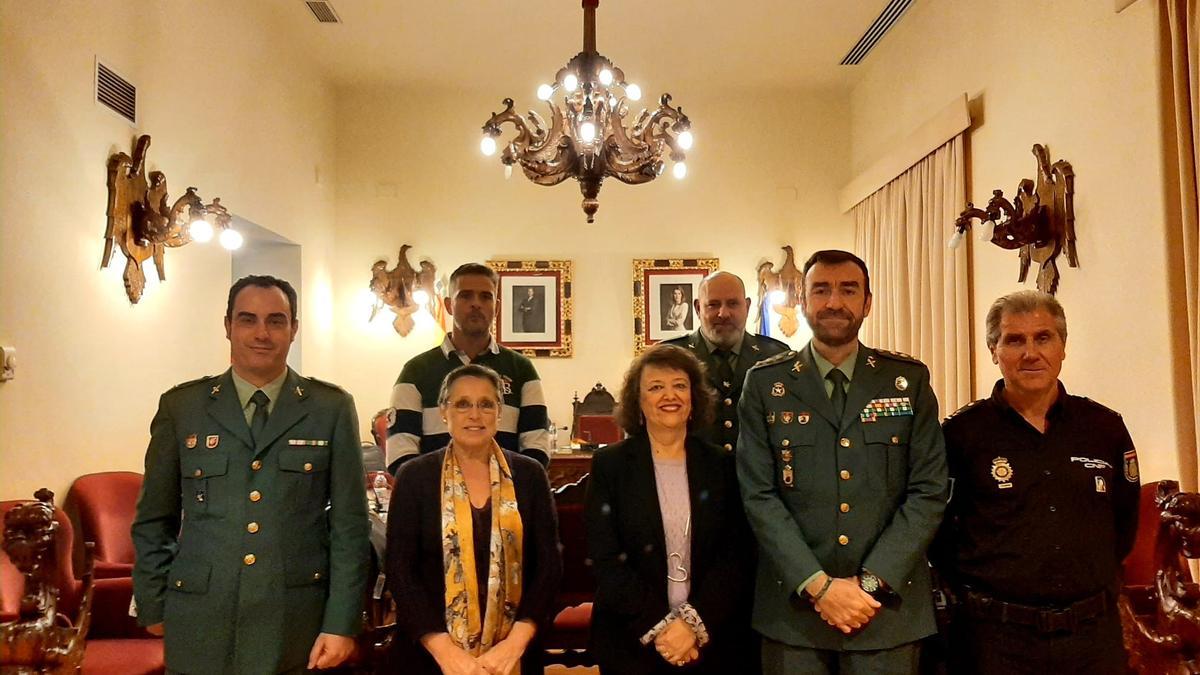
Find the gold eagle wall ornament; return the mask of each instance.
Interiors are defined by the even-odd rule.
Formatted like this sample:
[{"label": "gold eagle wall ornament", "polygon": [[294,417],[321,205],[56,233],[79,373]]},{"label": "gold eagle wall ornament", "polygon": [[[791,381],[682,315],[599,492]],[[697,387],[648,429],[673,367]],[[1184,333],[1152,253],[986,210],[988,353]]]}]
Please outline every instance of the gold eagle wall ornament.
[{"label": "gold eagle wall ornament", "polygon": [[[757,269],[758,289],[758,305],[760,316],[767,303],[771,303],[771,309],[780,315],[779,329],[788,337],[792,337],[799,326],[796,309],[800,303],[800,295],[803,285],[803,274],[795,265],[793,248],[788,244],[781,248],[785,253],[785,259],[778,272],[774,270],[772,262],[768,260],[760,263]],[[780,290],[784,295],[783,302],[771,302],[771,294]]]},{"label": "gold eagle wall ornament", "polygon": [[415,325],[413,316],[422,306],[414,296],[418,290],[427,294],[424,303],[431,315],[440,323],[439,299],[440,291],[435,263],[428,260],[419,261],[419,270],[412,267],[406,254],[413,246],[405,244],[399,250],[396,266],[388,270],[386,260],[377,260],[372,266],[369,287],[376,297],[368,321],[373,320],[386,305],[394,312],[393,328],[402,336],[407,336]]},{"label": "gold eagle wall ornament", "polygon": [[123,279],[127,295],[133,305],[139,301],[144,291],[146,280],[142,265],[148,258],[153,258],[160,282],[166,280],[164,262],[165,248],[180,247],[192,241],[189,226],[193,221],[208,217],[221,230],[229,227],[232,217],[217,197],[208,205],[203,204],[194,187],[189,187],[175,203],[169,207],[166,176],[160,171],[146,172],[146,158],[151,140],[150,135],[141,135],[136,140],[132,157],[124,152],[113,154],[108,161],[108,197],[105,242],[101,268],[106,268],[110,264],[115,243],[126,257]]}]

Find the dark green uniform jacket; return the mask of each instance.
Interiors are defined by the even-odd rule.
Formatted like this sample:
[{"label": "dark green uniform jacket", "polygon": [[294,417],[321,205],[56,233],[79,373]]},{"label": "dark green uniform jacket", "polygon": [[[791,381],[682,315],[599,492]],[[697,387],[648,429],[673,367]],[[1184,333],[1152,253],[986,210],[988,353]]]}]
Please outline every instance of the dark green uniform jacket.
[{"label": "dark green uniform jacket", "polygon": [[255,447],[230,372],[180,385],[161,396],[145,461],[145,479],[132,532],[137,555],[133,581],[140,625],[165,622],[166,665],[170,670],[193,674],[267,674],[304,666],[319,632],[354,636],[360,629],[368,563],[368,523],[357,418],[351,395],[336,387],[289,371],[259,443]]},{"label": "dark green uniform jacket", "polygon": [[[753,625],[764,636],[790,645],[835,650],[879,650],[912,642],[935,632],[930,577],[926,551],[940,523],[947,499],[947,469],[937,404],[925,365],[909,357],[860,346],[843,416],[836,420],[810,345],[801,351],[784,353],[751,369],[740,404],[741,434],[737,451],[739,481],[748,519],[758,539],[760,550]],[[797,596],[798,586],[820,569],[837,578],[857,575],[862,567],[872,571],[899,594],[898,601],[881,608],[866,627],[848,636],[827,625],[807,600]]]},{"label": "dark green uniform jacket", "polygon": [[667,341],[665,343],[689,349],[706,365],[708,374],[707,381],[717,391],[717,398],[714,422],[699,434],[701,438],[729,452],[735,449],[739,431],[737,408],[746,374],[752,366],[761,361],[788,350],[788,344],[768,336],[745,334],[733,371],[733,377],[729,380],[723,380],[718,376],[719,368],[717,357],[713,356],[700,332],[696,331],[689,335]]}]

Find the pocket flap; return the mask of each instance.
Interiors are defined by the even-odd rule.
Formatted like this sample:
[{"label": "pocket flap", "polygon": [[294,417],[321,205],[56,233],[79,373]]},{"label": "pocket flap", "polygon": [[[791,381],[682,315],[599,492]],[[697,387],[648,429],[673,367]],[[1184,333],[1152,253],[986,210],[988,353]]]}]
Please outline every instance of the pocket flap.
[{"label": "pocket flap", "polygon": [[180,459],[180,468],[181,476],[185,478],[204,478],[223,475],[227,474],[228,457],[224,454],[213,454],[209,452],[196,452],[183,454]]},{"label": "pocket flap", "polygon": [[168,577],[168,589],[179,592],[201,594],[207,592],[211,570],[211,565],[205,562],[195,561],[176,561],[171,567]]},{"label": "pocket flap", "polygon": [[800,424],[794,421],[786,425],[776,423],[770,430],[771,442],[773,446],[778,447],[811,446],[816,444],[816,430],[812,425]]},{"label": "pocket flap", "polygon": [[285,471],[303,473],[311,473],[328,470],[330,461],[330,452],[325,448],[288,448],[282,450],[279,455],[279,465],[281,470]]},{"label": "pocket flap", "polygon": [[291,587],[327,582],[329,569],[327,556],[315,560],[312,556],[305,559],[289,559],[285,566],[285,585]]},{"label": "pocket flap", "polygon": [[871,424],[862,424],[863,429],[864,439],[867,444],[900,445],[907,445],[911,429],[904,427],[896,427],[888,428],[892,425],[883,425],[875,426]]}]

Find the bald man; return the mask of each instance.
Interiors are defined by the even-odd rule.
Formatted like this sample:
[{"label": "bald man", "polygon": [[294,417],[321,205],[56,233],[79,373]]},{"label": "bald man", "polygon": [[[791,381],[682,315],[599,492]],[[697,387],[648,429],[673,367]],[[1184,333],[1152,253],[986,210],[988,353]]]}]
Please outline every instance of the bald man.
[{"label": "bald man", "polygon": [[757,362],[788,350],[788,345],[771,337],[750,334],[745,331],[751,303],[742,280],[728,271],[717,271],[705,278],[700,284],[698,296],[694,301],[695,312],[700,318],[700,328],[692,334],[670,340],[665,343],[689,349],[707,366],[709,383],[718,393],[716,416],[712,425],[702,432],[702,437],[729,452],[736,448],[738,433],[737,406],[746,372]]}]

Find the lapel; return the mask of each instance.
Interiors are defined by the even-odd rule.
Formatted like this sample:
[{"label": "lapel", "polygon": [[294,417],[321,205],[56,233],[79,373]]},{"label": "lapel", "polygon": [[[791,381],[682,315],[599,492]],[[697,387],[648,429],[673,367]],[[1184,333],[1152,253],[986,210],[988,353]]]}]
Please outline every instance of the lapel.
[{"label": "lapel", "polygon": [[843,428],[853,423],[868,403],[888,381],[878,363],[879,359],[874,359],[876,366],[872,367],[867,364],[867,357],[875,355],[875,352],[860,343],[854,371],[854,377],[848,390],[845,412],[841,423]]},{"label": "lapel", "polygon": [[768,357],[760,350],[756,337],[745,332],[742,344],[741,351],[736,362],[734,372],[734,388],[736,392],[741,390],[748,370],[759,361]]},{"label": "lapel", "polygon": [[794,386],[798,396],[812,407],[815,412],[821,416],[831,425],[836,428],[840,428],[839,421],[834,413],[830,399],[826,392],[819,370],[812,357],[812,348],[811,343],[798,352],[800,368],[798,372],[794,366],[791,371]]},{"label": "lapel", "polygon": [[242,407],[238,398],[236,388],[233,382],[230,368],[219,377],[209,394],[210,399],[206,408],[206,414],[242,442],[247,448],[253,448],[249,427],[246,422]]},{"label": "lapel", "polygon": [[690,435],[686,442],[687,448],[685,460],[687,474],[691,520],[691,570],[696,569],[698,552],[704,550],[700,536],[715,529],[714,524],[707,523],[707,516],[715,510],[702,507],[711,500],[701,498],[701,494],[705,492],[712,496],[713,491],[708,483],[711,478],[704,455],[704,447]]},{"label": "lapel", "polygon": [[655,578],[661,579],[660,584],[665,587],[666,569],[665,552],[666,548],[661,509],[658,500],[652,455],[648,436],[644,434],[632,438],[627,447],[631,470],[629,477],[631,484],[627,494],[638,497],[644,503],[632,505],[631,516],[640,519],[645,519],[656,548],[650,555],[651,561],[655,568]]},{"label": "lapel", "polygon": [[265,452],[276,440],[308,414],[307,401],[309,394],[308,382],[289,367],[288,374],[280,391],[279,397],[269,418],[264,432],[255,449],[256,456]]}]

